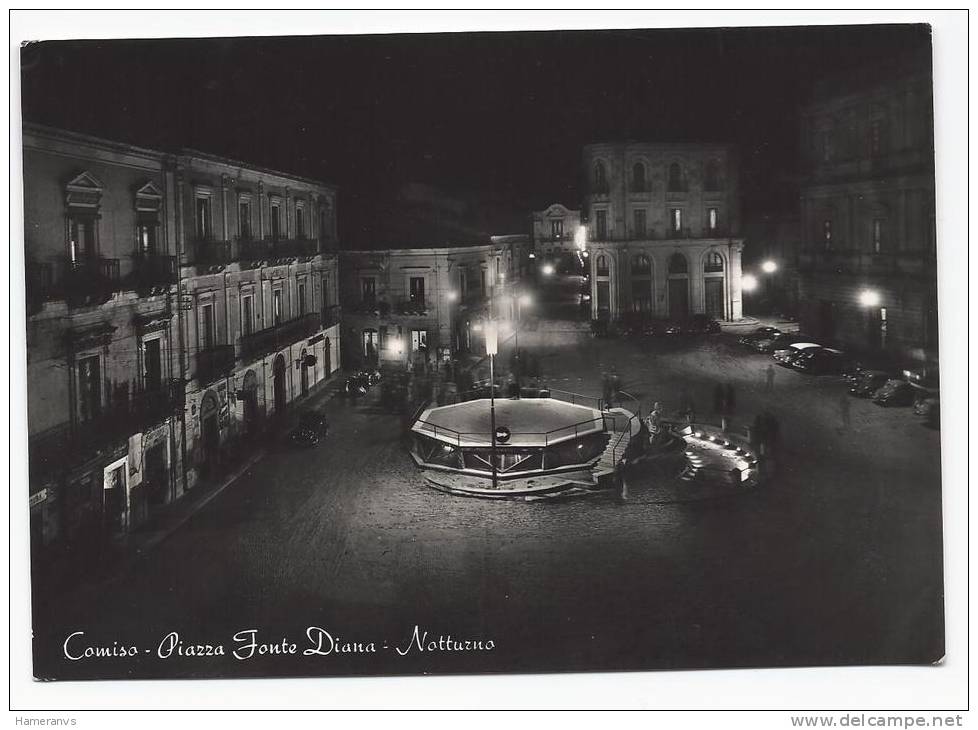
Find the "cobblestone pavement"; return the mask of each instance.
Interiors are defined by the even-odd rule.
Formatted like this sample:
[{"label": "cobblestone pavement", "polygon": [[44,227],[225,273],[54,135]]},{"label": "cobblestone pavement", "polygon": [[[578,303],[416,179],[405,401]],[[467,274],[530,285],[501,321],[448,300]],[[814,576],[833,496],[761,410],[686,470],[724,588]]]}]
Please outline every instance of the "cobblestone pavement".
[{"label": "cobblestone pavement", "polygon": [[[355,405],[337,398],[327,405],[334,431],[316,450],[274,450],[124,575],[109,583],[89,586],[52,605],[36,607],[38,676],[229,676],[576,670],[936,661],[942,654],[939,433],[923,428],[908,409],[881,409],[866,401],[852,401],[850,424],[843,426],[840,402],[846,391],[837,377],[809,377],[778,368],[773,391],[763,381],[769,358],[739,350],[734,334],[641,343],[590,338],[569,296],[576,283],[564,278],[543,289],[537,308],[539,319],[520,333],[520,346],[539,355],[549,385],[600,397],[602,372],[615,368],[625,389],[647,405],[656,400],[673,409],[685,387],[701,413],[709,413],[716,382],[730,383],[736,391],[736,414],[744,421],[763,408],[778,416],[782,437],[776,475],[766,486],[735,498],[663,505],[652,487],[629,490],[628,497],[530,504],[457,498],[427,487],[403,447],[403,423],[368,399]],[[233,635],[254,628],[260,641],[297,643],[298,655],[157,658],[157,645],[168,632],[178,632],[184,644],[222,644],[227,652],[240,646]],[[61,644],[72,631],[86,632],[76,645],[135,645],[137,657],[65,661]],[[409,646],[415,624],[437,642],[439,636],[495,642],[492,651],[394,650]],[[309,625],[327,629],[339,645],[375,642],[376,653],[339,652],[302,657]]]}]

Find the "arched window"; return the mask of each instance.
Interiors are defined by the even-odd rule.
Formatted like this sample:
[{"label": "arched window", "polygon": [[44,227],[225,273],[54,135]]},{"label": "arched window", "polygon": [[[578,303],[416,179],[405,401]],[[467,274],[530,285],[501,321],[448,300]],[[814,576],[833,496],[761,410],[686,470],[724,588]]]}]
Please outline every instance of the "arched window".
[{"label": "arched window", "polygon": [[606,170],[604,162],[599,160],[595,163],[594,170],[594,187],[596,192],[606,192],[608,187]]},{"label": "arched window", "polygon": [[640,162],[634,163],[632,174],[632,190],[636,192],[642,192],[646,191],[646,169],[644,164]]},{"label": "arched window", "polygon": [[597,257],[596,262],[597,276],[608,276],[609,274],[608,262],[607,258],[603,253]]},{"label": "arched window", "polygon": [[722,256],[717,252],[712,252],[706,255],[704,262],[704,272],[709,273],[722,272],[724,268],[724,264]]},{"label": "arched window", "polygon": [[668,191],[673,192],[680,192],[684,190],[683,170],[678,162],[674,162],[669,165],[668,172]]},{"label": "arched window", "polygon": [[634,257],[632,261],[632,271],[633,275],[649,275],[651,272],[651,264],[649,258],[643,254],[639,254]]},{"label": "arched window", "polygon": [[704,173],[704,189],[710,191],[716,191],[721,189],[719,161],[712,159],[707,161]]},{"label": "arched window", "polygon": [[680,253],[674,253],[669,260],[669,274],[684,274],[688,272],[688,266],[686,258]]}]

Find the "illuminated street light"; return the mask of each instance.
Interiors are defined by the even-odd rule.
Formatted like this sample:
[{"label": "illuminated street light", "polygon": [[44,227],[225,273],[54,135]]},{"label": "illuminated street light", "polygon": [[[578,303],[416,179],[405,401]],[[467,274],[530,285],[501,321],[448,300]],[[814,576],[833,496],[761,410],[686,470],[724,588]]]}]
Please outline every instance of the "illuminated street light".
[{"label": "illuminated street light", "polygon": [[534,252],[530,252],[528,256],[529,259],[535,259],[536,257]]},{"label": "illuminated street light", "polygon": [[859,293],[859,301],[862,306],[869,307],[877,307],[880,303],[881,297],[878,291],[866,289]]},{"label": "illuminated street light", "polygon": [[446,292],[446,299],[450,302],[455,302],[458,298],[458,294],[454,290]]},{"label": "illuminated street light", "polygon": [[763,262],[761,266],[762,270],[766,273],[773,273],[777,271],[778,267],[777,263],[771,260],[768,260]]},{"label": "illuminated street light", "polygon": [[742,287],[743,291],[748,292],[752,292],[757,288],[758,284],[757,278],[754,275],[747,274],[742,277]]},{"label": "illuminated street light", "polygon": [[576,229],[574,238],[576,247],[581,251],[585,250],[586,246],[586,229],[583,225],[579,225]]},{"label": "illuminated street light", "polygon": [[528,294],[524,294],[519,297],[519,302],[521,306],[528,306],[532,305],[532,297]]},{"label": "illuminated street light", "polygon": [[548,263],[542,267],[542,272],[545,276],[549,276],[553,274],[555,270],[553,265]]}]

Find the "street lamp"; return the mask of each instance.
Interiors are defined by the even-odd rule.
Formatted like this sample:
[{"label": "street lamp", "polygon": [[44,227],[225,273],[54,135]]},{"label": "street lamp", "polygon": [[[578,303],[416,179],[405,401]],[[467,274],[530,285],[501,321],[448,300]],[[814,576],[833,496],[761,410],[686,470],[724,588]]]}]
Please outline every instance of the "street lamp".
[{"label": "street lamp", "polygon": [[743,291],[747,292],[751,292],[757,289],[758,281],[756,277],[750,274],[747,274],[742,276],[741,282]]},{"label": "street lamp", "polygon": [[761,267],[763,272],[769,274],[773,273],[777,271],[778,267],[777,263],[771,260],[767,260],[762,263]]},{"label": "street lamp", "polygon": [[879,306],[881,299],[879,292],[874,290],[867,289],[860,292],[859,297],[860,304],[865,307],[874,307]]},{"label": "street lamp", "polygon": [[547,262],[542,268],[542,273],[546,276],[551,276],[555,270],[553,265]]},{"label": "street lamp", "polygon": [[494,379],[494,358],[498,351],[498,335],[496,322],[491,319],[492,313],[490,308],[490,318],[485,327],[485,340],[486,352],[489,357],[490,365],[490,415],[491,437],[491,456],[492,486],[495,490],[498,485],[496,458],[496,427],[495,422],[494,399],[495,384]]}]

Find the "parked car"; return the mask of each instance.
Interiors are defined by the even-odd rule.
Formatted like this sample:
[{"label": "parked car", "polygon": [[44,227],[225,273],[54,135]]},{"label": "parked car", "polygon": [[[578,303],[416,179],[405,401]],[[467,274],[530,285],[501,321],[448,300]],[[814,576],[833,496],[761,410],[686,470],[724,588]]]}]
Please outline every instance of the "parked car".
[{"label": "parked car", "polygon": [[776,363],[785,367],[790,367],[794,359],[807,350],[814,348],[820,348],[821,346],[815,343],[809,342],[799,342],[789,345],[782,349],[777,350],[773,353],[773,357]]},{"label": "parked car", "polygon": [[683,334],[713,334],[721,332],[721,326],[719,322],[704,314],[695,314],[680,323]]},{"label": "parked car", "polygon": [[783,334],[778,328],[767,326],[761,326],[739,338],[739,343],[753,347],[759,342],[772,339],[778,335]]},{"label": "parked car", "polygon": [[746,343],[758,352],[767,353],[773,353],[780,349],[785,349],[794,344],[808,341],[812,338],[808,335],[797,333],[780,333],[769,337],[760,339]]},{"label": "parked car", "polygon": [[790,365],[794,368],[803,372],[819,375],[824,374],[841,374],[854,369],[855,364],[846,354],[839,350],[831,348],[817,347],[807,349],[794,358]]},{"label": "parked car", "polygon": [[318,411],[312,410],[308,410],[301,413],[299,419],[299,427],[307,429],[316,433],[321,437],[326,435],[329,429],[329,425],[325,415]]},{"label": "parked car", "polygon": [[869,398],[891,378],[890,374],[884,371],[876,370],[863,370],[854,376],[853,383],[849,390],[850,394],[856,397]]},{"label": "parked car", "polygon": [[900,406],[909,406],[913,403],[915,394],[914,389],[906,380],[898,379],[889,379],[881,388],[876,391],[872,397],[873,402],[883,407]]}]

